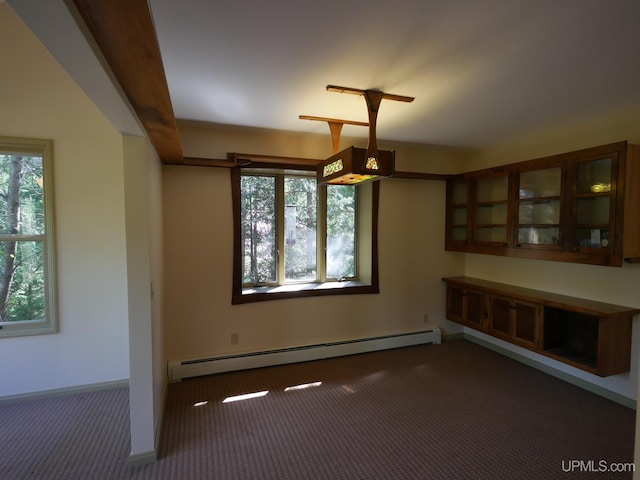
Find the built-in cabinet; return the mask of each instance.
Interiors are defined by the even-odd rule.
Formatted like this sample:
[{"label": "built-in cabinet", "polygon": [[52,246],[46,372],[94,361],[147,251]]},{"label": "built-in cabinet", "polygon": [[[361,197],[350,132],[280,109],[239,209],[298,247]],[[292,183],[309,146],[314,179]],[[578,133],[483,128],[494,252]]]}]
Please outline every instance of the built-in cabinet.
[{"label": "built-in cabinet", "polygon": [[445,246],[446,250],[615,266],[621,266],[623,261],[634,262],[640,261],[640,147],[622,142],[614,144],[452,176],[447,182],[447,205]]},{"label": "built-in cabinet", "polygon": [[570,365],[600,376],[608,376],[626,372],[630,370],[632,315],[640,313],[640,309],[626,307],[467,277],[449,277],[442,280],[446,283],[446,314],[448,319]]}]

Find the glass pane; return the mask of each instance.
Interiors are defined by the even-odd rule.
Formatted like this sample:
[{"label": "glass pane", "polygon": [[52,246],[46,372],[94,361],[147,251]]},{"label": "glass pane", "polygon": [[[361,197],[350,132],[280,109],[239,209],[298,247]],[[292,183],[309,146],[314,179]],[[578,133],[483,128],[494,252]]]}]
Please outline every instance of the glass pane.
[{"label": "glass pane", "polygon": [[243,256],[243,283],[259,284],[266,283],[272,283],[276,281],[276,248],[276,198],[275,177],[269,176],[255,176],[247,175],[241,177],[241,229]]},{"label": "glass pane", "polygon": [[582,247],[605,248],[609,246],[609,229],[598,229],[580,228],[576,230],[576,246]]},{"label": "glass pane", "polygon": [[576,220],[578,225],[598,225],[609,224],[610,202],[610,196],[598,196],[596,197],[581,198],[577,200],[577,209]]},{"label": "glass pane", "polygon": [[507,224],[507,204],[500,204],[494,205],[478,206],[477,212],[477,216],[476,220],[478,224]]},{"label": "glass pane", "polygon": [[459,182],[453,184],[453,193],[452,198],[453,204],[463,204],[467,202],[467,182]]},{"label": "glass pane", "polygon": [[1,241],[0,246],[0,320],[5,322],[32,320],[44,320],[45,314],[44,259],[42,242],[36,241]]},{"label": "glass pane", "polygon": [[357,187],[342,185],[328,185],[327,190],[327,224],[326,247],[326,277],[332,279],[351,278],[356,276],[356,199]]},{"label": "glass pane", "polygon": [[481,202],[500,201],[507,200],[508,196],[508,176],[500,176],[498,177],[491,177],[478,179],[477,184],[477,201]]},{"label": "glass pane", "polygon": [[551,201],[524,202],[520,202],[518,222],[520,224],[560,224],[560,200],[549,200]]},{"label": "glass pane", "polygon": [[316,251],[317,229],[317,183],[315,178],[307,177],[285,177],[285,184],[285,281],[296,281],[315,280],[317,276],[317,260]]},{"label": "glass pane", "polygon": [[42,157],[36,156],[27,156],[19,154],[0,154],[0,233],[9,234],[34,235],[41,235],[45,233],[44,210],[43,174],[43,166]]},{"label": "glass pane", "polygon": [[466,225],[467,221],[467,209],[458,207],[459,208],[453,208],[452,211],[452,221],[453,225]]},{"label": "glass pane", "polygon": [[483,242],[493,242],[506,243],[506,228],[502,227],[489,227],[487,228],[478,228],[476,234],[477,240]]},{"label": "glass pane", "polygon": [[526,227],[524,228],[518,228],[518,243],[523,244],[546,245],[559,245],[559,228],[555,227]]},{"label": "glass pane", "polygon": [[459,241],[463,242],[467,240],[467,228],[465,227],[455,227],[452,229],[452,233],[451,237],[453,241]]},{"label": "glass pane", "polygon": [[579,164],[578,177],[578,193],[601,193],[611,191],[612,165],[612,159],[607,158],[588,162],[583,162]]},{"label": "glass pane", "polygon": [[556,167],[547,169],[524,172],[520,174],[519,198],[549,197],[550,196],[560,196],[561,192],[561,167]]}]

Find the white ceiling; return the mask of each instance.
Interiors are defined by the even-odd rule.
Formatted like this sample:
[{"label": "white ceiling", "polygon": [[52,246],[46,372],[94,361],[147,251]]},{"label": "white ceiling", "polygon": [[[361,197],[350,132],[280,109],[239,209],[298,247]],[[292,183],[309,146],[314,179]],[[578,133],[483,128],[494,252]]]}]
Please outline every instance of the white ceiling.
[{"label": "white ceiling", "polygon": [[[382,100],[376,132],[379,139],[484,149],[517,136],[610,114],[640,104],[640,0],[402,0],[375,2],[360,0],[325,1],[283,0],[149,0],[157,31],[174,112],[181,119],[329,134],[327,124],[298,119],[300,114],[363,121],[368,120],[364,97],[325,91],[328,84],[365,89],[380,89],[388,93],[417,97],[412,104]],[[105,98],[103,85],[88,75],[88,48],[80,49],[64,0],[8,0],[10,4],[100,107],[107,111],[115,103]],[[342,135],[367,137],[367,128],[345,125]],[[120,111],[109,116],[125,130],[131,130]]]},{"label": "white ceiling", "polygon": [[[364,121],[368,120],[364,97],[325,91],[327,83],[417,97],[413,104],[383,100],[379,111],[377,132],[380,139],[480,148],[504,141],[510,137],[615,112],[640,103],[640,0],[424,0],[312,2],[297,0],[248,0],[222,1],[200,0],[150,0],[176,118],[229,124],[328,133],[327,124],[297,119],[300,114]],[[366,127],[345,127],[343,134],[367,136]]]}]

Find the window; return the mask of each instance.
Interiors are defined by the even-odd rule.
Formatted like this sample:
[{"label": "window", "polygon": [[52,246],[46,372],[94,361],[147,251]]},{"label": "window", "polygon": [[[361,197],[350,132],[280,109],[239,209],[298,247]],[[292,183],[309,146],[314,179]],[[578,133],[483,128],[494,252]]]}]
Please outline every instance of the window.
[{"label": "window", "polygon": [[31,140],[0,137],[0,337],[56,332],[55,303],[53,279],[53,220],[51,162],[51,142],[42,140]]},{"label": "window", "polygon": [[378,184],[354,186],[336,185],[318,186],[315,175],[309,173],[253,169],[242,171],[237,168],[232,170],[235,236],[233,303],[240,303],[303,296],[355,293],[377,293],[377,250],[375,246],[375,228],[377,223]]}]

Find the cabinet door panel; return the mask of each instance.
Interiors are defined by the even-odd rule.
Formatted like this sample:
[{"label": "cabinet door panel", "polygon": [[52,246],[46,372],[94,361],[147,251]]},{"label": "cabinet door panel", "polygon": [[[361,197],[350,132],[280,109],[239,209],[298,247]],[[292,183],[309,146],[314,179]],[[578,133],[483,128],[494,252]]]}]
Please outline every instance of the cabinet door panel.
[{"label": "cabinet door panel", "polygon": [[558,250],[561,246],[562,239],[561,230],[564,167],[560,166],[535,170],[523,171],[517,176],[518,186],[518,202],[516,244],[516,248],[542,248]]},{"label": "cabinet door panel", "polygon": [[535,347],[538,345],[539,317],[539,305],[519,302],[518,302],[514,304],[514,338]]},{"label": "cabinet door panel", "polygon": [[491,329],[499,333],[506,335],[511,335],[511,320],[510,309],[511,302],[510,300],[497,297],[493,297],[491,301]]},{"label": "cabinet door panel", "polygon": [[579,162],[578,167],[578,179],[577,194],[590,193],[601,193],[611,191],[614,162],[612,158],[603,158],[595,160]]},{"label": "cabinet door panel", "polygon": [[477,181],[477,202],[493,202],[506,201],[508,197],[508,175],[502,174],[502,175],[483,178],[479,178]]},{"label": "cabinet door panel", "polygon": [[519,183],[519,199],[561,196],[562,168],[558,166],[544,169],[527,171],[521,173]]},{"label": "cabinet door panel", "polygon": [[503,173],[496,175],[476,179],[475,187],[475,195],[473,199],[475,206],[473,210],[473,241],[475,245],[493,248],[496,244],[502,248],[506,246],[508,235],[509,207],[508,203],[509,193],[509,175]]},{"label": "cabinet door panel", "polygon": [[459,321],[463,320],[464,308],[464,292],[462,288],[450,286],[447,291],[448,295],[447,302],[447,317],[451,320]]},{"label": "cabinet door panel", "polygon": [[527,244],[532,245],[559,245],[560,237],[560,232],[558,227],[522,227],[518,229],[517,241],[519,245]]},{"label": "cabinet door panel", "polygon": [[529,201],[520,202],[518,224],[544,224],[551,225],[560,223],[560,200],[556,199],[549,200]]},{"label": "cabinet door panel", "polygon": [[455,180],[451,181],[447,181],[447,207],[446,226],[445,249],[450,250],[459,250],[464,249],[467,244],[469,239],[468,228],[468,217],[469,213],[468,198],[469,182],[465,180]]},{"label": "cabinet door panel", "polygon": [[467,320],[472,323],[477,325],[480,328],[483,324],[483,319],[485,318],[484,297],[482,293],[471,291],[467,291]]},{"label": "cabinet door panel", "polygon": [[609,196],[598,196],[596,197],[578,198],[576,206],[576,223],[580,225],[603,224],[608,225],[610,222],[610,209],[611,202]]},{"label": "cabinet door panel", "polygon": [[478,242],[497,243],[503,244],[506,243],[507,237],[507,231],[506,227],[478,227],[476,231],[476,239]]}]

